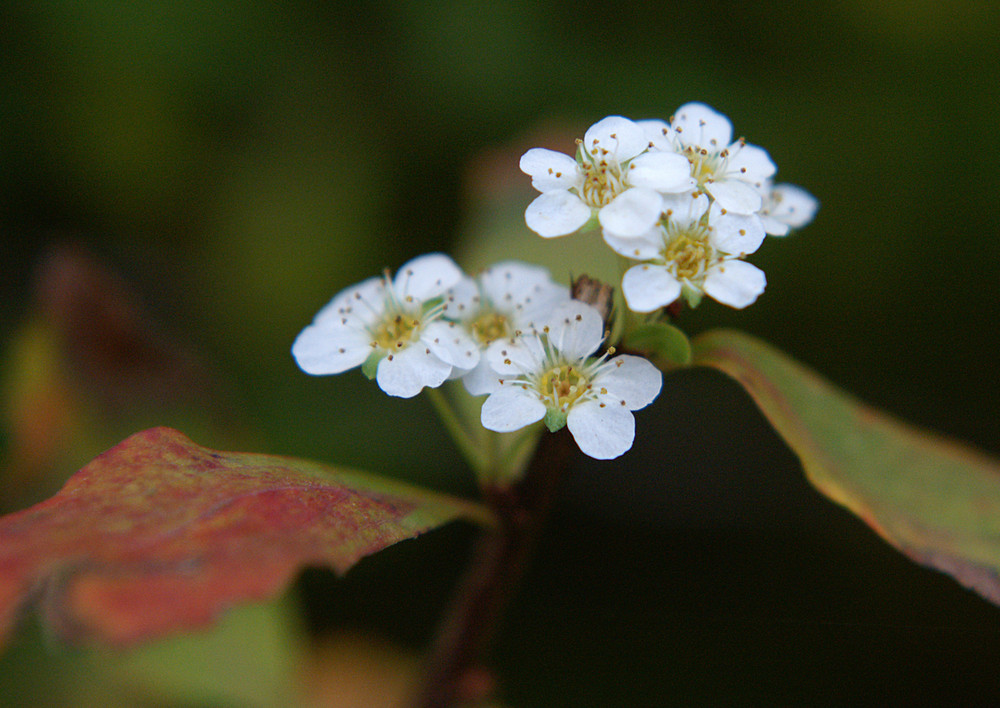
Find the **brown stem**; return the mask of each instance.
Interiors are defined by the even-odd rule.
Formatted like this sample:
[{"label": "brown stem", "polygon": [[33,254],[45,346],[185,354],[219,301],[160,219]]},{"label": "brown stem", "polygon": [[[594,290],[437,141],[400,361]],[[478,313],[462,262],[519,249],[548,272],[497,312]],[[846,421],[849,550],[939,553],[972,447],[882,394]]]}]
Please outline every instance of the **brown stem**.
[{"label": "brown stem", "polygon": [[498,515],[499,528],[479,539],[469,569],[459,585],[458,590],[429,655],[424,686],[414,705],[418,708],[441,708],[483,698],[491,689],[488,677],[478,669],[480,661],[495,633],[498,621],[523,576],[531,552],[560,480],[576,453],[569,431],[565,428],[556,433],[543,436],[522,481],[512,487],[486,490],[486,500]]}]

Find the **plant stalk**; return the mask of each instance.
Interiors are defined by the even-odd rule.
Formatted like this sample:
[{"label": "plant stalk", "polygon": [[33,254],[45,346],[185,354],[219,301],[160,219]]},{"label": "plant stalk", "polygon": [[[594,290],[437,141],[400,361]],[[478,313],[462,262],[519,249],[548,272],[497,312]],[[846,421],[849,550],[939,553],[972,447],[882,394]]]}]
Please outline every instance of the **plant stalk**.
[{"label": "plant stalk", "polygon": [[479,665],[495,634],[502,614],[520,583],[559,483],[578,451],[567,428],[556,433],[543,435],[522,480],[514,486],[487,488],[484,500],[496,511],[499,521],[497,529],[481,537],[475,547],[469,569],[459,584],[457,592],[431,649],[426,665],[425,682],[414,706],[418,708],[443,708],[483,699],[491,692],[492,682]]}]

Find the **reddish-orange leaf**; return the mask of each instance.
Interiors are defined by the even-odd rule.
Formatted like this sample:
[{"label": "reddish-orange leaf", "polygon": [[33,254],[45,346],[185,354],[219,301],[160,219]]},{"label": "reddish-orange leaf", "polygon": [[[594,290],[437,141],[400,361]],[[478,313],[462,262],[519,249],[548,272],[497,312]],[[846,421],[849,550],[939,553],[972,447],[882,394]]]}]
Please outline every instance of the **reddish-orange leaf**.
[{"label": "reddish-orange leaf", "polygon": [[156,428],[133,435],[77,472],[57,495],[31,508],[0,518],[0,647],[18,617],[32,602],[39,604],[46,622],[60,634],[70,639],[98,638],[121,646],[167,632],[204,625],[233,603],[263,599],[282,590],[303,565],[326,565],[343,573],[362,557],[460,517],[489,525],[491,514],[477,504],[370,475],[291,458],[215,451],[198,446],[175,430]]}]

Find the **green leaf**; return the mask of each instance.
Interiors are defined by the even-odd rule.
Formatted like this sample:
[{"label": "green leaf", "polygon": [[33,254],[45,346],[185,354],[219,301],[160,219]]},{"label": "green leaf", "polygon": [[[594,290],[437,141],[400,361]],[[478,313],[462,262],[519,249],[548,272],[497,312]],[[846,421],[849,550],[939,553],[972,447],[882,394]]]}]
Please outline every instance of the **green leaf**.
[{"label": "green leaf", "polygon": [[325,565],[343,573],[364,556],[458,518],[492,525],[493,515],[478,504],[363,473],[297,459],[256,454],[219,452],[200,447],[173,429],[157,428],[135,434],[79,470],[55,496],[30,508],[0,518],[0,646],[26,605],[39,602],[46,623],[66,638],[97,638],[122,646],[168,632],[207,625],[226,607],[275,595],[306,565]]},{"label": "green leaf", "polygon": [[763,341],[735,331],[711,331],[694,338],[694,363],[719,369],[740,383],[801,461],[808,479],[823,493],[853,512],[885,539],[916,562],[943,571],[997,605],[1000,600],[1000,461],[961,443],[902,422],[859,401]]},{"label": "green leaf", "polygon": [[660,322],[653,322],[640,325],[626,335],[622,345],[624,349],[640,353],[648,357],[661,369],[668,369],[687,365],[691,362],[692,352],[690,341],[685,333],[675,326]]}]

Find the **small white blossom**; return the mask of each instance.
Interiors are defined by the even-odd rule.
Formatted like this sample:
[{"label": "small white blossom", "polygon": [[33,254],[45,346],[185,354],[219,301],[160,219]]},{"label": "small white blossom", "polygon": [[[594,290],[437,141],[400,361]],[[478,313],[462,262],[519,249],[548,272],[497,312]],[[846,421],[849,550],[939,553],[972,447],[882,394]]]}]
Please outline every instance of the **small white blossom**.
[{"label": "small white blossom", "polygon": [[741,214],[753,214],[760,210],[762,203],[760,191],[765,181],[776,173],[776,167],[764,149],[747,143],[741,138],[732,142],[732,126],[728,118],[702,103],[688,103],[679,108],[669,123],[657,120],[639,122],[647,139],[656,149],[685,156],[689,163],[690,176],[697,188],[706,192],[725,210]]},{"label": "small white blossom", "polygon": [[793,184],[782,184],[772,185],[769,181],[764,184],[762,191],[763,204],[759,213],[767,233],[774,236],[786,236],[791,229],[800,229],[812,221],[819,206],[819,202],[805,190]]},{"label": "small white blossom", "polygon": [[[513,336],[515,332],[533,329],[536,321],[548,315],[558,305],[570,299],[569,288],[554,282],[546,268],[515,261],[504,261],[485,269],[474,278],[466,276],[445,294],[444,317],[460,321],[482,352],[492,341]],[[484,358],[469,372],[458,371],[468,392],[473,395],[482,395],[490,392],[498,386],[496,376]]]},{"label": "small white blossom", "polygon": [[414,396],[424,388],[441,386],[455,368],[470,369],[476,366],[480,358],[479,348],[461,326],[441,319],[443,312],[442,295],[462,278],[462,272],[450,258],[442,254],[430,254],[408,261],[391,280],[388,274],[371,278],[338,294],[316,316],[313,322],[300,333],[292,348],[293,357],[304,372],[317,375],[339,373],[363,364],[375,368],[375,379],[382,390],[390,395],[408,398]]},{"label": "small white blossom", "polygon": [[757,250],[765,238],[764,226],[756,215],[744,215],[727,212],[700,193],[664,197],[665,221],[637,238],[619,238],[604,232],[605,241],[618,253],[630,259],[645,261],[627,270],[622,281],[622,291],[629,308],[636,312],[652,312],[670,304],[683,295],[691,306],[696,306],[704,293],[726,305],[740,309],[754,302],[767,285],[764,273],[754,266],[739,259]]},{"label": "small white blossom", "polygon": [[570,234],[584,226],[596,212],[602,227],[620,236],[637,236],[649,228],[660,218],[660,192],[682,191],[691,183],[688,161],[675,154],[648,150],[650,145],[643,128],[631,120],[617,116],[610,116],[591,126],[578,146],[576,158],[544,148],[532,148],[520,159],[520,169],[532,177],[532,186],[542,193],[527,208],[525,216],[527,226],[543,237],[549,238]]},{"label": "small white blossom", "polygon": [[579,301],[571,300],[554,310],[540,329],[510,339],[496,340],[487,349],[485,357],[498,376],[499,386],[484,403],[480,417],[485,428],[500,432],[510,432],[544,419],[551,431],[566,425],[583,453],[597,459],[614,459],[631,448],[634,438],[634,411],[651,403],[661,390],[662,376],[658,369],[641,357],[622,355],[609,359],[610,351],[599,358],[591,358],[604,340],[603,321],[597,310]]}]

